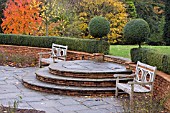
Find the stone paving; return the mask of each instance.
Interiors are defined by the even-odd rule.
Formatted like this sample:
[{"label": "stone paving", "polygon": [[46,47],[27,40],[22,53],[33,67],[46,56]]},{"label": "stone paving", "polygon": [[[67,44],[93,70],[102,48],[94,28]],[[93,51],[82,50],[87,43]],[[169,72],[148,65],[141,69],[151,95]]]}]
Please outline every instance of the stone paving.
[{"label": "stone paving", "polygon": [[19,100],[19,96],[23,98],[19,101],[18,108],[27,109],[34,109],[46,111],[46,113],[122,113],[123,111],[120,100],[113,97],[98,98],[78,97],[64,96],[53,94],[38,92],[25,88],[22,84],[22,77],[25,75],[38,69],[39,68],[34,67],[24,68],[18,68],[6,66],[0,66],[0,103],[4,106],[13,106],[14,101],[15,101]]}]

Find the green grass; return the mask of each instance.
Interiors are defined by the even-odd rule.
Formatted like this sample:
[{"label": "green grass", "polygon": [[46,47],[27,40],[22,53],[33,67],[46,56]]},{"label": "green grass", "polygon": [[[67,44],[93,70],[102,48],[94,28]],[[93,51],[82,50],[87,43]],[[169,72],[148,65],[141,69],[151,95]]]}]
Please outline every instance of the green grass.
[{"label": "green grass", "polygon": [[[110,48],[110,52],[109,53],[110,55],[119,56],[126,58],[130,58],[130,49],[134,48],[138,48],[138,45],[111,45]],[[144,48],[148,48],[155,49],[160,52],[162,53],[169,54],[170,54],[170,46],[152,46],[145,45],[141,46]]]}]

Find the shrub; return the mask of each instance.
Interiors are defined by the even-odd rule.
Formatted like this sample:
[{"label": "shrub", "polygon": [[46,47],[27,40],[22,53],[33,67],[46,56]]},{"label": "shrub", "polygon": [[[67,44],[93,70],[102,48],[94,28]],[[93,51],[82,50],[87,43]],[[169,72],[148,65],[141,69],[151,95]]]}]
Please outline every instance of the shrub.
[{"label": "shrub", "polygon": [[141,43],[145,41],[148,37],[150,32],[150,29],[148,24],[145,20],[141,19],[132,19],[132,20],[128,22],[125,26],[123,31],[124,37],[127,41],[128,39],[128,43],[136,44],[140,45],[138,46],[141,47]]},{"label": "shrub", "polygon": [[91,22],[90,20],[88,27],[89,25],[89,31],[90,35],[91,35],[96,38],[102,38],[103,36],[107,36],[108,32],[109,34],[110,28],[110,22],[105,18],[101,16],[97,16],[93,18],[92,17]]},{"label": "shrub", "polygon": [[144,48],[133,48],[133,50],[132,48],[130,52],[131,54],[131,58],[132,62],[135,62],[140,61],[144,63],[146,63],[150,65],[156,66],[158,69],[159,70],[160,70],[166,73],[170,74],[170,55],[159,53],[158,51],[150,49]]},{"label": "shrub", "polygon": [[150,96],[147,95],[145,96],[138,95],[138,97],[137,95],[133,101],[133,106],[134,106],[132,110],[132,106],[130,104],[130,100],[124,97],[122,97],[122,101],[121,102],[123,110],[122,112],[125,113],[159,113],[163,112],[161,113],[166,113],[166,110],[163,105],[166,100],[162,99],[161,100],[157,98],[155,98],[154,96],[153,101]]},{"label": "shrub", "polygon": [[109,52],[109,43],[105,41],[101,41],[89,39],[82,39],[66,37],[48,37],[44,36],[42,37],[38,36],[22,35],[4,34],[0,34],[0,44],[16,45],[23,46],[41,47],[47,48],[51,48],[52,43],[55,43],[63,45],[67,45],[70,51],[71,50],[80,51],[92,53],[100,52],[101,53],[108,54]]},{"label": "shrub", "polygon": [[25,54],[24,55],[22,54],[23,55],[16,53],[17,54],[13,54],[5,52],[0,51],[0,64],[2,65],[6,65],[18,67],[26,67],[35,66],[37,64],[37,60],[36,60],[35,56],[33,56]]}]

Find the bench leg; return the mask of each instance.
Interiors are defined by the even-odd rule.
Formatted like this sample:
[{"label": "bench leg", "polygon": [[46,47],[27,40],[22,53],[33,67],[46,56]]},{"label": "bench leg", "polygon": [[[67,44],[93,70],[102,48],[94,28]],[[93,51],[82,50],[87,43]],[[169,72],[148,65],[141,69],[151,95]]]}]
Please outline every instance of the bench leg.
[{"label": "bench leg", "polygon": [[39,68],[41,68],[41,67],[42,63],[41,65],[42,54],[40,54],[39,57]]},{"label": "bench leg", "polygon": [[133,113],[134,113],[134,103],[133,96],[134,96],[132,92],[130,95],[130,112]]},{"label": "bench leg", "polygon": [[118,90],[119,90],[117,86],[117,85],[119,82],[119,77],[117,77],[116,82],[116,86],[115,97],[118,97]]},{"label": "bench leg", "polygon": [[39,59],[39,68],[43,67],[41,65],[41,61]]},{"label": "bench leg", "polygon": [[117,86],[116,85],[115,96],[116,97],[118,97],[118,90],[119,90]]}]

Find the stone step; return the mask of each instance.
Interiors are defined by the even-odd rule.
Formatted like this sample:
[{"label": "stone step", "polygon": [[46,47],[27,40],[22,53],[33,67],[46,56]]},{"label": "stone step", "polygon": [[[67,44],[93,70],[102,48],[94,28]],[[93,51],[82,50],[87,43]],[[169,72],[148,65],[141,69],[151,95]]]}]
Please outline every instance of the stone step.
[{"label": "stone step", "polygon": [[22,79],[23,83],[24,86],[29,88],[32,89],[44,92],[59,94],[63,95],[78,96],[112,96],[114,94],[115,88],[111,87],[81,87],[67,86],[63,86],[47,83],[42,82],[36,79],[36,75],[33,73],[31,73],[29,74]]},{"label": "stone step", "polygon": [[76,60],[74,61],[66,61],[68,62],[62,61],[57,63],[53,63],[49,65],[49,72],[55,75],[58,75],[66,77],[83,78],[101,79],[104,78],[104,79],[109,78],[113,78],[113,75],[116,74],[129,74],[133,72],[131,70],[127,70],[125,66],[120,64],[105,62],[96,62],[89,60]]},{"label": "stone step", "polygon": [[58,85],[73,86],[88,87],[115,87],[116,78],[112,78],[100,79],[96,79],[84,78],[80,78],[66,77],[62,76],[54,75],[50,73],[49,72],[49,68],[47,67],[43,68],[42,68],[36,71],[36,78],[41,81],[54,84]]},{"label": "stone step", "polygon": [[87,82],[91,81],[96,82],[101,82],[105,81],[110,82],[111,80],[111,82],[116,80],[116,78],[112,77],[113,78],[108,78],[104,79],[103,77],[103,79],[97,78],[99,79],[87,78],[78,78],[68,77],[64,77],[59,75],[58,77],[58,75],[54,75],[50,73],[49,72],[49,68],[47,67],[43,68],[42,68],[36,71],[36,75],[43,76],[45,78],[49,78],[61,80],[65,80],[76,81],[82,81]]},{"label": "stone step", "polygon": [[[36,78],[41,81],[54,84],[59,85],[71,86],[84,87],[115,87],[116,79],[117,78],[112,78],[100,79],[84,78],[80,78],[66,77],[62,76],[54,75],[50,73],[49,72],[49,68],[47,67],[43,68],[42,68],[36,71]],[[127,77],[125,81],[125,78],[121,78],[120,81],[125,82],[127,82]],[[129,80],[131,80],[130,78]]]}]

